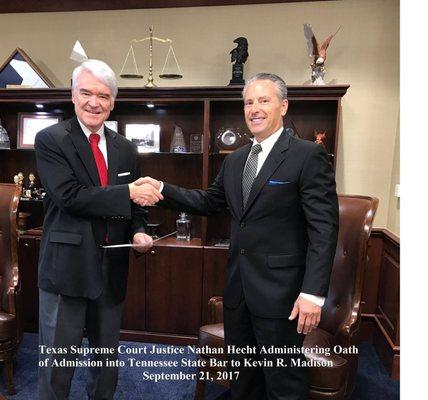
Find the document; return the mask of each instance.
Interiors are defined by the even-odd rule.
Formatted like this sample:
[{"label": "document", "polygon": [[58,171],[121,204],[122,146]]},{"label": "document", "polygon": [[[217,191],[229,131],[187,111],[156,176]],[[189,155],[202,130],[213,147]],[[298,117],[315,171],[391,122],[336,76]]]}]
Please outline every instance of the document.
[{"label": "document", "polygon": [[[122,248],[137,248],[142,246],[140,245],[139,245],[131,243],[128,243],[124,244],[108,245],[100,246],[105,249]],[[178,232],[176,231],[175,231],[168,234],[153,240],[153,244],[154,243],[161,240],[173,235],[174,235]]]}]

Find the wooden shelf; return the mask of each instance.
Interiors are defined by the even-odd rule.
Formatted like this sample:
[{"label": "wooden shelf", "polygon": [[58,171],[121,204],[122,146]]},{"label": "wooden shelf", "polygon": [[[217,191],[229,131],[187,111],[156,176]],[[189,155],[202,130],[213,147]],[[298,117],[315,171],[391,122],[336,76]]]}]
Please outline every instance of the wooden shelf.
[{"label": "wooden shelf", "polygon": [[186,241],[178,240],[174,237],[169,237],[158,241],[154,243],[154,246],[159,247],[159,246],[174,247],[180,247],[197,248],[201,248],[202,246],[202,239],[200,238],[191,238],[191,240],[190,241]]},{"label": "wooden shelf", "polygon": [[[228,246],[214,246],[216,239],[229,237],[230,215],[226,211],[213,217],[190,216],[192,237],[190,241],[178,241],[173,236],[156,242],[153,248],[143,256],[137,257],[131,252],[127,297],[125,303],[122,327],[126,337],[146,341],[149,335],[152,340],[179,343],[195,340],[200,326],[207,322],[208,314],[207,304],[210,297],[223,294],[224,274],[228,252]],[[148,176],[187,188],[206,188],[212,183],[228,153],[218,153],[215,144],[216,133],[224,126],[235,127],[243,134],[248,132],[243,114],[242,86],[228,87],[213,87],[143,88],[120,88],[110,120],[118,121],[118,131],[124,133],[126,124],[135,123],[155,123],[160,125],[160,153],[140,153],[139,157],[142,176]],[[0,89],[0,118],[9,135],[12,150],[0,152],[0,181],[11,182],[18,171],[22,171],[26,177],[31,172],[36,172],[35,151],[16,149],[19,112],[36,112],[36,103],[43,103],[46,111],[62,110],[65,119],[74,115],[70,88],[53,88],[49,89]],[[349,85],[320,86],[292,86],[288,86],[289,110],[284,121],[286,128],[291,120],[302,139],[313,140],[313,130],[327,131],[327,151],[335,155],[337,151],[341,99],[347,92]],[[36,272],[40,241],[40,231],[27,230],[20,238],[20,262],[26,271],[24,296],[29,296],[25,318],[27,327],[37,327],[37,307]],[[181,127],[187,146],[191,134],[203,134],[203,153],[170,153],[169,149],[176,124]],[[174,231],[179,212],[155,206],[148,208],[148,223],[159,223],[158,234],[162,236]],[[33,228],[43,223],[42,202],[22,201],[20,207],[33,215],[34,224],[27,228]],[[152,109],[144,107],[149,102],[158,106]]]},{"label": "wooden shelf", "polygon": [[[211,87],[171,87],[153,88],[149,89],[145,88],[134,88],[120,87],[118,93],[116,102],[135,102],[143,104],[154,101],[169,100],[174,102],[181,101],[202,101],[206,99],[213,100],[240,100],[243,86],[223,87],[225,86]],[[44,88],[38,89],[24,88],[22,89],[0,89],[0,103],[5,101],[17,103],[22,102],[32,103],[37,102],[44,104],[59,103],[71,101],[71,88]],[[291,85],[287,86],[289,99],[313,100],[314,99],[337,99],[343,97],[350,86],[345,84],[343,85],[326,85],[322,86],[304,85]]]}]

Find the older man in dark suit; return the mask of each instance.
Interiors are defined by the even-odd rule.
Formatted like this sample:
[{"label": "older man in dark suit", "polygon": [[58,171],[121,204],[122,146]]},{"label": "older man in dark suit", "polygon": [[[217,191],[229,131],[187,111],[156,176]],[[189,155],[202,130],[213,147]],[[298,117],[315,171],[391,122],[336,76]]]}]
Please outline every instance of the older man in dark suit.
[{"label": "older man in dark suit", "polygon": [[[224,294],[224,320],[226,344],[245,350],[253,347],[272,351],[245,355],[233,350],[228,356],[234,362],[236,374],[231,384],[232,398],[243,400],[286,400],[306,399],[308,384],[306,368],[296,366],[304,358],[300,351],[305,334],[318,325],[324,300],[328,290],[330,274],[336,246],[338,227],[338,204],[333,170],[323,146],[292,137],[283,130],[283,120],[288,108],[286,85],[280,77],[272,74],[258,74],[247,82],[243,91],[245,117],[247,125],[254,137],[253,143],[240,148],[226,158],[214,183],[206,190],[188,190],[146,177],[136,183],[150,183],[164,195],[165,199],[161,204],[196,214],[207,215],[213,214],[227,207],[232,215],[230,252],[226,272],[226,282]],[[245,357],[254,367],[243,367]],[[295,354],[277,354],[284,349]],[[284,359],[283,365],[278,365],[278,359]]]},{"label": "older man in dark suit", "polygon": [[113,364],[116,358],[122,310],[127,281],[129,248],[103,249],[101,245],[133,242],[139,251],[144,252],[152,246],[152,238],[145,234],[146,211],[131,200],[143,204],[153,204],[163,197],[150,185],[135,186],[134,182],[140,175],[139,161],[136,146],[103,125],[114,106],[117,89],[115,74],[108,65],[98,60],[88,60],[74,70],[72,81],[72,98],[75,108],[76,117],[45,129],[37,134],[35,146],[38,171],[47,195],[44,200],[45,214],[39,261],[39,288],[40,302],[39,313],[40,361],[48,361],[39,370],[39,396],[41,400],[68,398],[71,381],[78,356],[77,352],[86,331],[91,352],[90,359],[99,365],[90,369],[90,377],[87,387],[88,399],[112,399],[117,381],[117,367],[105,365],[108,358]]}]

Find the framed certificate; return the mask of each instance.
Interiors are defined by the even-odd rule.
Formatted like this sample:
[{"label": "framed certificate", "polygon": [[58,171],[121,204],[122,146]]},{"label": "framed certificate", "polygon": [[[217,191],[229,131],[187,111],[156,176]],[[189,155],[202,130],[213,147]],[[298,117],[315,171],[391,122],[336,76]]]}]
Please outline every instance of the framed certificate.
[{"label": "framed certificate", "polygon": [[34,143],[36,135],[39,131],[45,128],[58,123],[63,120],[62,115],[41,112],[34,113],[18,113],[18,118],[17,148],[22,149],[34,149]]}]

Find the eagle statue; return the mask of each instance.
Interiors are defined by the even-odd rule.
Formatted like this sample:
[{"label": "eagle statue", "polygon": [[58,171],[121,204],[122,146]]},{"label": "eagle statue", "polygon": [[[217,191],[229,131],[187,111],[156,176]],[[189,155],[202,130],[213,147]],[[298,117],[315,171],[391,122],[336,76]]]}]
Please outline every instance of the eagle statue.
[{"label": "eagle statue", "polygon": [[304,23],[304,33],[307,41],[307,45],[309,50],[309,56],[313,57],[314,61],[311,65],[312,71],[312,83],[316,85],[321,85],[325,84],[324,80],[325,70],[324,64],[326,60],[327,56],[327,49],[331,41],[340,29],[340,26],[335,33],[328,36],[320,46],[313,32],[311,24]]},{"label": "eagle statue", "polygon": [[232,42],[237,43],[237,47],[235,48],[230,52],[231,56],[231,62],[233,63],[235,62],[239,64],[244,64],[246,61],[248,57],[248,42],[246,38],[244,37],[238,37]]}]

